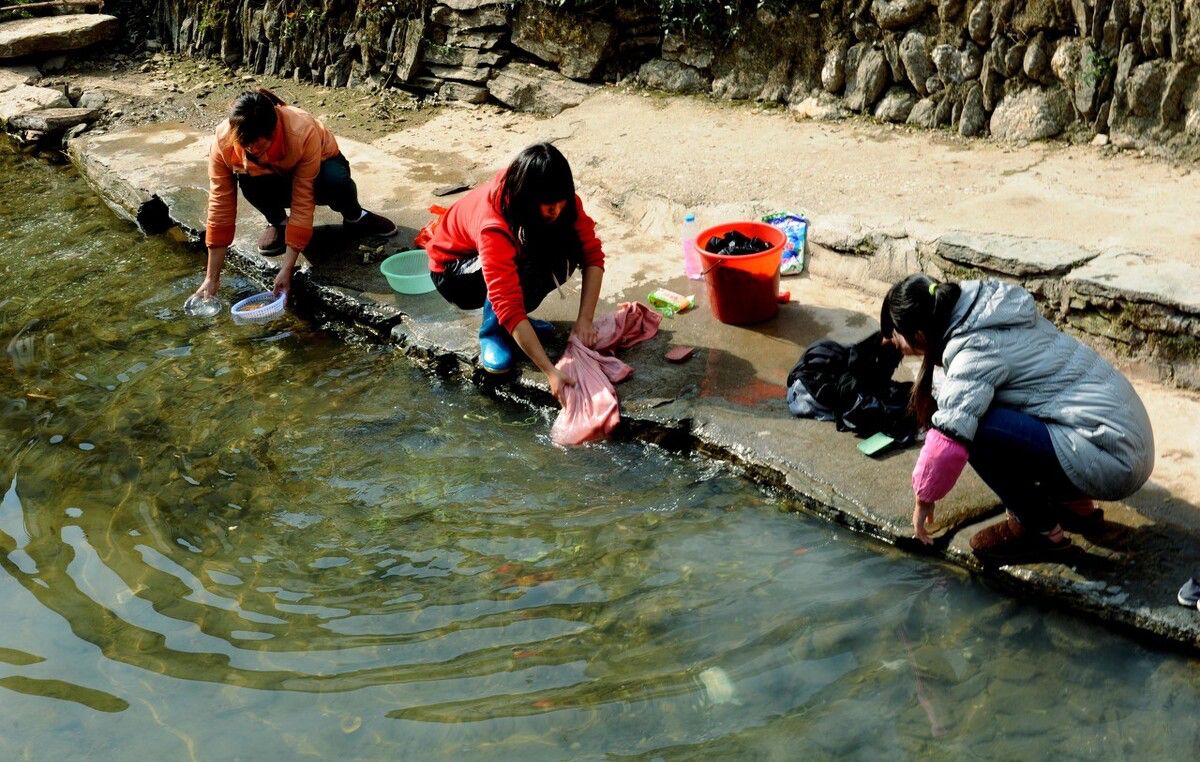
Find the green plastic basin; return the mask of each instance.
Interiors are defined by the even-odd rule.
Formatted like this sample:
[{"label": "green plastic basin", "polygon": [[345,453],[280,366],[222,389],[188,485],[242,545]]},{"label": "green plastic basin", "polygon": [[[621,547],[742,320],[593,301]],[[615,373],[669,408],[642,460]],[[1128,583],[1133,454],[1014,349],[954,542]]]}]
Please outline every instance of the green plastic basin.
[{"label": "green plastic basin", "polygon": [[399,293],[412,295],[423,294],[433,291],[435,287],[431,279],[426,251],[419,249],[396,253],[384,260],[380,265],[380,270],[387,280],[392,289]]}]

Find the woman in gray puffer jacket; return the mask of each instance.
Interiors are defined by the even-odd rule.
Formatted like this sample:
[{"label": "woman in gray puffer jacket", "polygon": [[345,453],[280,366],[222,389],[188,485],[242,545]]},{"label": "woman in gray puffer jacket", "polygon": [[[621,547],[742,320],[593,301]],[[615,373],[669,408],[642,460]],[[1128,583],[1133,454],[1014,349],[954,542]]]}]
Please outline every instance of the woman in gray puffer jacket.
[{"label": "woman in gray puffer jacket", "polygon": [[[1005,521],[978,532],[971,540],[972,550],[984,561],[1003,562],[1041,559],[1070,545],[1062,530],[1085,533],[1102,525],[1102,513],[1091,501],[1126,498],[1148,481],[1154,462],[1153,431],[1145,408],[1130,382],[1092,349],[1059,330],[1039,314],[1033,297],[1021,287],[996,281],[937,282],[923,275],[912,275],[891,288],[881,308],[882,335],[908,354],[923,356],[923,365],[913,392],[913,406],[919,421],[929,430],[912,478],[916,502],[913,517],[915,533],[922,542],[931,543],[926,525],[932,522],[935,503],[950,491],[968,461],[1009,510]],[[944,380],[933,390],[934,366],[944,367]]]}]

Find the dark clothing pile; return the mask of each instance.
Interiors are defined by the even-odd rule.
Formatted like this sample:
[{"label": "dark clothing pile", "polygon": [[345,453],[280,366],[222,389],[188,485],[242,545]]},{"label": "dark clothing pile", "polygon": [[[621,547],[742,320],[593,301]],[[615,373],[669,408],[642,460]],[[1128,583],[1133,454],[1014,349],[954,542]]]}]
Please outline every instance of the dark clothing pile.
[{"label": "dark clothing pile", "polygon": [[889,344],[883,344],[880,333],[876,332],[856,344],[844,345],[826,338],[809,346],[789,374],[787,381],[789,408],[794,415],[837,422],[838,431],[851,431],[864,437],[883,432],[902,445],[913,442],[918,426],[908,408],[912,382],[895,382],[892,377],[902,358],[901,350]]},{"label": "dark clothing pile", "polygon": [[749,237],[739,231],[733,230],[720,237],[714,236],[710,237],[705,247],[709,253],[728,256],[745,255],[759,253],[770,249],[772,245],[757,237]]}]

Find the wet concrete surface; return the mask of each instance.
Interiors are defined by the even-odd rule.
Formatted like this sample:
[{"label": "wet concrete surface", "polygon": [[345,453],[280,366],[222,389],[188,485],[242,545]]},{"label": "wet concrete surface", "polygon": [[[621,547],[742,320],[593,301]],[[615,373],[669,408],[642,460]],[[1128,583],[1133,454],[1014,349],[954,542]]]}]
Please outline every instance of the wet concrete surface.
[{"label": "wet concrete surface", "polygon": [[[783,281],[793,298],[775,318],[754,327],[721,325],[711,315],[702,283],[662,275],[677,269],[677,251],[638,235],[600,202],[595,217],[619,232],[606,246],[610,259],[600,312],[625,301],[642,299],[657,285],[696,295],[698,309],[663,321],[658,337],[621,354],[635,368],[633,377],[618,387],[624,415],[619,435],[637,437],[672,448],[695,449],[742,464],[751,476],[797,497],[808,510],[878,539],[981,571],[966,547],[967,538],[999,513],[996,497],[969,471],[937,510],[939,540],[933,548],[920,547],[912,537],[910,476],[918,451],[914,448],[870,460],[855,449],[859,440],[827,423],[791,418],[784,400],[786,374],[805,346],[819,337],[855,341],[875,328],[875,301],[822,279],[801,277]],[[428,219],[427,205],[452,201],[435,197],[433,191],[474,170],[476,179],[489,175],[458,155],[436,172],[438,156],[392,156],[380,148],[339,140],[352,165],[364,206],[391,216],[404,228],[398,237],[385,241],[345,241],[327,210],[318,210],[322,227],[308,256],[312,267],[295,282],[294,308],[323,319],[352,323],[397,343],[411,356],[439,372],[471,376],[492,392],[551,412],[554,406],[541,374],[527,364],[509,378],[491,379],[477,365],[477,315],[450,307],[435,293],[415,297],[392,294],[371,258],[408,248],[413,232]],[[1102,543],[1080,541],[1062,563],[1005,567],[982,572],[990,579],[1023,595],[1046,596],[1071,609],[1200,651],[1200,614],[1175,605],[1175,590],[1200,564],[1199,509],[1173,491],[1151,484],[1126,505],[1105,505],[1114,525]],[[72,159],[109,203],[128,217],[155,195],[165,201],[174,220],[192,236],[203,226],[207,136],[179,126],[154,125],[118,134],[86,136],[71,144]],[[244,206],[231,256],[237,266],[269,283],[275,265],[253,251],[259,225],[254,210]],[[557,294],[551,294],[535,314],[555,322],[561,335],[549,348],[556,356],[576,315],[578,278]],[[693,358],[677,366],[662,356],[674,344],[695,347]]]}]

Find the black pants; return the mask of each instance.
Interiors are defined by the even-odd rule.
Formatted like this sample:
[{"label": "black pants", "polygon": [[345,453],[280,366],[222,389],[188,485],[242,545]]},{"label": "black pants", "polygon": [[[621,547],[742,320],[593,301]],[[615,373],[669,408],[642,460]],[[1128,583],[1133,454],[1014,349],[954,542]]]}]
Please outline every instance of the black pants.
[{"label": "black pants", "polygon": [[1061,506],[1065,502],[1086,497],[1070,480],[1062,468],[1045,423],[1027,414],[1009,408],[993,407],[981,418],[975,438],[969,449],[969,462],[980,477],[1000,498],[1007,509],[1028,529],[1043,532],[1052,529],[1059,521]]},{"label": "black pants", "polygon": [[[356,185],[351,177],[349,161],[340,153],[321,162],[320,169],[314,181],[314,196],[316,205],[330,207],[348,221],[357,220],[363,211],[358,201]],[[286,210],[291,207],[292,176],[279,174],[259,175],[237,174],[237,180],[244,196],[251,205],[263,214],[269,225],[283,225],[287,218]]]},{"label": "black pants", "polygon": [[[548,294],[567,281],[577,268],[576,263],[564,255],[518,258],[518,275],[526,312],[531,312],[537,308]],[[432,280],[439,293],[449,302],[462,309],[479,309],[489,297],[483,275],[481,261],[477,255],[448,264],[443,273],[432,273]]]}]

